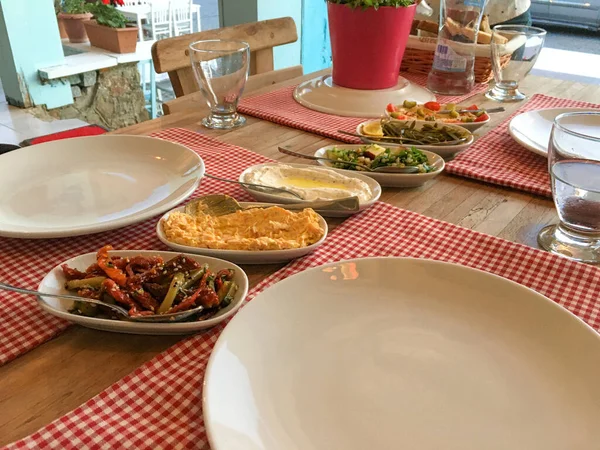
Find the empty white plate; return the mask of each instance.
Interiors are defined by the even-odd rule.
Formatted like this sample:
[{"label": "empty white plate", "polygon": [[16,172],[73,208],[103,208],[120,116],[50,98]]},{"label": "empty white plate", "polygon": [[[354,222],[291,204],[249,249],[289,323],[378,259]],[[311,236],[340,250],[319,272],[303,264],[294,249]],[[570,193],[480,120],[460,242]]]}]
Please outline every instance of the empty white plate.
[{"label": "empty white plate", "polygon": [[524,287],[491,274],[451,264],[424,260],[389,258],[377,258],[340,262],[305,271],[275,284],[252,300],[226,327],[215,346],[207,368],[204,391],[204,419],[212,450],[363,450],[367,449],[470,450],[556,450],[597,448],[600,441],[600,336],[576,317],[548,299]]},{"label": "empty white plate", "polygon": [[[587,111],[594,112],[598,112],[598,110],[577,108],[552,108],[525,112],[516,116],[509,122],[508,129],[509,133],[514,140],[527,149],[542,156],[547,157],[548,147],[553,123],[555,118],[562,113],[571,112],[583,112]],[[586,122],[582,122],[579,130],[574,130],[586,134],[590,134],[587,128]]]},{"label": "empty white plate", "polygon": [[[239,309],[245,298],[248,290],[248,280],[244,270],[228,261],[197,255],[185,254],[185,256],[202,264],[208,264],[210,269],[215,272],[228,268],[235,270],[234,282],[238,285],[238,289],[231,303],[211,318],[200,321],[165,323],[153,323],[131,322],[124,320],[115,320],[77,315],[69,312],[74,302],[70,300],[40,296],[37,301],[43,309],[51,314],[68,321],[93,329],[131,334],[154,335],[177,335],[193,333],[214,326],[231,316]],[[70,293],[64,288],[65,278],[60,266],[65,263],[71,267],[83,271],[96,261],[96,253],[88,253],[70,259],[57,266],[45,276],[38,287],[39,292],[55,294],[65,294]],[[139,255],[144,256],[161,256],[166,262],[182,253],[158,251],[138,250],[127,250],[125,251],[111,251],[110,254],[116,256],[131,257]]]},{"label": "empty white plate", "polygon": [[196,189],[204,172],[204,163],[197,154],[182,145],[148,137],[130,136],[95,136],[49,142],[19,149],[0,156],[0,236],[23,238],[50,238],[82,235],[109,230],[133,224],[164,212],[184,200]]},{"label": "empty white plate", "polygon": [[[156,230],[158,238],[166,245],[175,250],[188,253],[200,254],[223,259],[240,264],[271,264],[285,262],[301,257],[313,252],[325,241],[328,231],[328,227],[327,223],[323,217],[319,216],[320,225],[324,232],[322,238],[312,245],[305,247],[293,249],[259,251],[214,249],[195,247],[175,243],[168,240],[161,223],[163,219],[167,219],[172,212],[183,212],[186,206],[181,206],[166,213],[157,223]],[[242,207],[250,206],[256,203],[244,202],[239,202]]]}]

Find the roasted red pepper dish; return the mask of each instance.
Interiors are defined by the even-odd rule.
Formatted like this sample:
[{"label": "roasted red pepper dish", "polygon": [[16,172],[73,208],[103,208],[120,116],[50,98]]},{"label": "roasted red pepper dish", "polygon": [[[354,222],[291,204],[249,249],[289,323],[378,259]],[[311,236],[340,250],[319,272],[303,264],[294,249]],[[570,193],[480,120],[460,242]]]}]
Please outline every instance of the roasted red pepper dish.
[{"label": "roasted red pepper dish", "polygon": [[[139,316],[180,312],[201,306],[205,309],[191,320],[202,320],[212,316],[221,309],[230,304],[237,289],[233,279],[235,273],[233,269],[225,269],[214,273],[207,265],[203,265],[184,255],[179,255],[166,262],[159,256],[137,256],[129,258],[109,255],[110,246],[105,246],[98,251],[96,262],[83,271],[72,268],[65,264],[61,266],[66,279],[65,288],[82,297],[97,299],[110,304],[116,304],[127,309],[132,317]],[[70,312],[81,315],[105,318],[118,318],[111,310],[102,306],[76,301]]]}]

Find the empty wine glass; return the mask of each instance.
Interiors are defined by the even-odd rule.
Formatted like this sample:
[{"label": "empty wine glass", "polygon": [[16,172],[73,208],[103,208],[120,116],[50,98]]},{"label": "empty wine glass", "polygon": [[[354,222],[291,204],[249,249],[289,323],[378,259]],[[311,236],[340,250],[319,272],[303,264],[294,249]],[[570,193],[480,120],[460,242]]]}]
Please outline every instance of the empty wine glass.
[{"label": "empty wine glass", "polygon": [[[535,27],[523,25],[498,25],[493,28],[491,47],[491,58],[493,69],[495,85],[485,96],[491,99],[502,102],[511,102],[523,100],[527,97],[518,90],[519,83],[532,69],[543,47],[546,34],[545,30]],[[507,38],[508,42],[502,44],[502,38]]]},{"label": "empty wine glass", "polygon": [[221,129],[230,129],[244,124],[246,119],[237,113],[237,106],[247,80],[249,70],[250,52],[247,42],[227,40],[205,40],[190,43],[190,58],[194,74],[200,90],[206,101],[211,111],[208,117],[202,119],[202,124],[208,128]]},{"label": "empty wine glass", "polygon": [[592,263],[600,263],[600,112],[571,112],[558,115],[554,122],[548,148],[549,171],[551,176],[553,199],[558,212],[559,224],[545,227],[538,236],[538,242],[542,248],[578,261]]}]

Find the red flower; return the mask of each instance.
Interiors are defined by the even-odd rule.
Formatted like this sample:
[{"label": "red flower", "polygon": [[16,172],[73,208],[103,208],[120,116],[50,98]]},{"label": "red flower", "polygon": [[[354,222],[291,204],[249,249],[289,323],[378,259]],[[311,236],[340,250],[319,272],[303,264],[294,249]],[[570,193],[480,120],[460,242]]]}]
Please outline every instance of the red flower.
[{"label": "red flower", "polygon": [[103,4],[107,5],[110,4],[110,0],[101,0]]},{"label": "red flower", "polygon": [[117,5],[120,6],[124,6],[124,0],[114,0]]}]

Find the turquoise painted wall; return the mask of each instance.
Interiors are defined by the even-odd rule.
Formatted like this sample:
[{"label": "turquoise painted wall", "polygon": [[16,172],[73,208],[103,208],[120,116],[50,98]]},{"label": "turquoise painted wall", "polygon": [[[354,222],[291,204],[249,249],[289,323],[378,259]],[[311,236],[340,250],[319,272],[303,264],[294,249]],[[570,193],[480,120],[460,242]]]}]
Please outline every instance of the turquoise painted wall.
[{"label": "turquoise painted wall", "polygon": [[331,66],[331,50],[328,27],[326,2],[323,0],[303,0],[302,23],[302,47],[301,60],[305,73],[309,73],[327,68]]},{"label": "turquoise painted wall", "polygon": [[302,0],[257,0],[257,21],[289,16],[293,18],[296,24],[299,38],[297,42],[283,46],[274,49],[274,62],[276,70],[283,68],[301,64],[302,32]]},{"label": "turquoise painted wall", "polygon": [[0,57],[2,62],[0,66],[0,74],[5,92],[13,103],[28,106],[45,104],[49,109],[73,103],[70,85],[57,84],[53,85],[42,85],[39,79],[38,69],[61,64],[65,61],[56,20],[53,2],[48,0],[0,0]]}]

